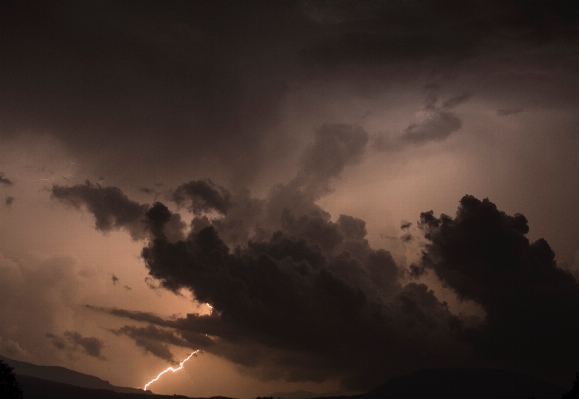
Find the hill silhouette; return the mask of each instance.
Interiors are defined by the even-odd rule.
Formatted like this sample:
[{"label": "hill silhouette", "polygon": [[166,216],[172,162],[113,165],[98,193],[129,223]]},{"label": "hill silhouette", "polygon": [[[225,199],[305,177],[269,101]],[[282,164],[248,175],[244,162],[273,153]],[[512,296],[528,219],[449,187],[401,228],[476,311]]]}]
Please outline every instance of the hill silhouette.
[{"label": "hill silhouette", "polygon": [[0,360],[13,367],[15,373],[19,376],[28,376],[37,378],[86,388],[108,390],[126,393],[144,393],[141,389],[136,388],[115,386],[106,381],[94,376],[74,371],[63,367],[55,366],[42,366],[15,360],[0,356]]},{"label": "hill silhouette", "polygon": [[[325,396],[325,399],[529,399],[560,399],[566,390],[558,386],[531,376],[493,369],[440,369],[438,370],[421,370],[411,374],[394,378],[378,388],[363,394],[351,396]],[[151,398],[152,391],[144,392],[140,389],[114,386],[108,382],[93,376],[54,366],[40,366],[29,363],[17,361],[0,356],[1,360],[13,367],[18,381],[26,399],[128,399]],[[180,398],[186,399],[189,397],[176,395],[154,395],[157,399]],[[299,391],[299,396],[304,397],[305,391]],[[229,399],[222,397],[214,397],[211,399]]]},{"label": "hill silhouette", "polygon": [[[51,381],[29,376],[17,375],[18,382],[22,389],[25,399],[126,399],[151,399],[152,396],[156,399],[190,399],[189,397],[178,395],[153,395],[140,391],[140,393],[125,393],[102,389],[92,389]],[[214,397],[208,399],[231,399],[223,397]]]}]

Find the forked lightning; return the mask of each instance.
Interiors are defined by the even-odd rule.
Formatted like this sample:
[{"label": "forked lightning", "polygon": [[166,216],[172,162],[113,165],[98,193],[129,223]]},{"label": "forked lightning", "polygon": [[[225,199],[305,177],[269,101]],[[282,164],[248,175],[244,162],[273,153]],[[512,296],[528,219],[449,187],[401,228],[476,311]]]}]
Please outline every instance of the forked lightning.
[{"label": "forked lightning", "polygon": [[146,391],[148,386],[159,379],[161,376],[170,371],[175,372],[180,370],[183,369],[184,364],[193,356],[199,352],[199,350],[196,350],[190,354],[186,359],[181,362],[179,367],[177,368],[170,367],[164,370],[160,373],[159,373],[157,377],[147,383],[143,388],[144,391]]}]

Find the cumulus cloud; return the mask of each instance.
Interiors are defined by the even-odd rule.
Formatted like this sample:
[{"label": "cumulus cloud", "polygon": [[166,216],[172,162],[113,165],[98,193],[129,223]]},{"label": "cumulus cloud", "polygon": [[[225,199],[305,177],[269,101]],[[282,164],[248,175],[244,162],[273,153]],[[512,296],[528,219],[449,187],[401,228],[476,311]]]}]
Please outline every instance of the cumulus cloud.
[{"label": "cumulus cloud", "polygon": [[97,358],[104,359],[101,355],[101,352],[104,345],[103,341],[93,336],[89,337],[83,337],[79,332],[65,331],[63,336],[55,335],[47,332],[46,337],[50,339],[53,346],[60,350],[70,352],[81,351],[90,356]]}]

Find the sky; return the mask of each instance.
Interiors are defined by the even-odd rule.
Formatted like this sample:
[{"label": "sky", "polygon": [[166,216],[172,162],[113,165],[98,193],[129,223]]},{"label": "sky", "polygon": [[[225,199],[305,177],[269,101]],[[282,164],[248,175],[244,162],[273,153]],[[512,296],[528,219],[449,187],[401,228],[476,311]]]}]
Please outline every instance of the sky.
[{"label": "sky", "polygon": [[563,0],[223,1],[53,1],[12,0],[0,3],[0,332],[0,355],[31,363],[61,366],[103,378],[115,385],[142,387],[168,366],[175,367],[193,351],[199,350],[178,374],[169,373],[148,387],[156,393],[247,398],[302,389],[317,393],[369,391],[393,377],[428,368],[495,368],[528,374],[568,387],[579,368],[579,129],[579,14]]}]

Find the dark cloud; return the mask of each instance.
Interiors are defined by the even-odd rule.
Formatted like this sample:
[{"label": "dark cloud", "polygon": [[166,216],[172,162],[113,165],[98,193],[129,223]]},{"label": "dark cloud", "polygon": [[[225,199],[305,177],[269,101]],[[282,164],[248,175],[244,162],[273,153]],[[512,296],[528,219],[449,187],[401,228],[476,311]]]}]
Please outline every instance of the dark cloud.
[{"label": "dark cloud", "polygon": [[[145,327],[125,326],[114,333],[130,337],[147,352],[174,363],[169,345],[200,349],[228,359],[261,378],[294,381],[317,381],[338,376],[347,388],[365,389],[378,385],[389,377],[422,368],[488,365],[510,368],[527,367],[529,372],[552,378],[576,367],[578,344],[571,342],[579,331],[575,308],[568,304],[578,302],[578,286],[571,274],[558,268],[552,252],[544,240],[529,244],[527,220],[521,215],[507,216],[489,202],[465,196],[455,219],[443,215],[437,219],[431,211],[421,214],[419,226],[423,236],[421,261],[411,265],[407,274],[418,278],[431,271],[462,300],[469,300],[482,307],[487,315],[481,318],[455,315],[424,283],[402,281],[403,272],[388,251],[370,248],[364,220],[342,214],[335,220],[315,202],[346,167],[358,164],[365,151],[369,135],[357,126],[338,124],[317,129],[314,142],[306,148],[296,177],[287,184],[274,186],[264,200],[252,198],[248,190],[230,191],[208,180],[197,180],[181,185],[173,193],[172,200],[186,207],[194,216],[189,230],[167,206],[157,201],[152,207],[131,201],[120,189],[88,184],[69,187],[53,186],[53,197],[78,208],[84,205],[95,217],[97,230],[124,229],[133,235],[136,220],[142,236],[148,238],[141,254],[150,275],[146,284],[179,294],[182,289],[189,290],[199,302],[209,303],[214,309],[210,316],[192,314],[167,320],[153,315],[119,309],[107,310],[111,314],[149,324]],[[435,87],[427,89],[425,112],[447,113],[470,97],[467,93],[451,98],[439,106]],[[400,238],[407,243],[416,238],[408,232]],[[403,222],[401,228],[407,231],[411,223]],[[541,360],[539,366],[530,359],[534,357]]]},{"label": "dark cloud", "polygon": [[0,185],[11,186],[14,184],[13,181],[8,178],[5,177],[4,173],[0,172]]},{"label": "dark cloud", "polygon": [[116,285],[119,280],[118,277],[113,274],[112,273],[111,278],[114,286],[115,285]]},{"label": "dark cloud", "polygon": [[[334,223],[327,213],[311,204],[309,213],[303,214],[288,206],[279,216],[279,230],[268,236],[253,235],[247,244],[231,250],[220,237],[216,222],[227,218],[207,220],[203,226],[192,229],[184,239],[172,242],[163,235],[162,222],[170,220],[171,211],[158,202],[146,213],[154,234],[141,253],[151,276],[164,288],[177,293],[182,289],[190,290],[198,301],[211,304],[215,310],[209,315],[189,314],[185,317],[166,319],[151,314],[117,309],[101,310],[120,317],[146,323],[147,327],[126,326],[115,333],[130,337],[145,350],[168,361],[174,361],[169,345],[200,349],[228,359],[264,379],[281,378],[291,381],[319,381],[331,377],[341,377],[345,387],[363,389],[379,384],[391,376],[426,367],[492,366],[520,370],[563,382],[577,365],[579,322],[575,303],[579,303],[579,286],[570,273],[559,268],[547,243],[542,239],[531,244],[525,236],[530,231],[523,215],[508,216],[487,200],[481,201],[467,195],[462,199],[456,218],[443,215],[438,219],[430,212],[422,213],[419,225],[424,241],[422,260],[410,266],[408,275],[417,277],[431,271],[462,300],[469,300],[481,306],[486,314],[483,318],[453,314],[425,284],[412,282],[405,285],[399,278],[402,272],[388,251],[373,249],[368,245],[364,221],[343,214]],[[266,213],[269,205],[265,200],[262,210]],[[415,238],[408,233],[407,241]]]},{"label": "dark cloud", "polygon": [[6,196],[5,201],[5,205],[8,206],[12,205],[15,199],[13,196]]},{"label": "dark cloud", "polygon": [[408,229],[412,226],[412,222],[406,221],[407,220],[402,220],[400,224],[400,229],[404,230]]},{"label": "dark cloud", "polygon": [[[168,345],[176,345],[205,350],[245,367],[261,378],[283,378],[290,381],[320,381],[329,377],[342,377],[345,385],[352,388],[366,388],[381,383],[386,375],[392,375],[402,370],[412,370],[418,358],[422,366],[435,366],[461,361],[464,349],[457,339],[462,323],[425,285],[413,283],[403,287],[398,279],[399,268],[388,251],[371,249],[366,240],[365,221],[343,214],[333,223],[328,213],[309,202],[310,213],[298,209],[309,201],[303,197],[294,210],[288,202],[284,212],[276,213],[281,230],[261,239],[262,234],[253,235],[249,242],[231,252],[217,232],[229,215],[214,221],[207,219],[205,226],[192,230],[186,238],[172,243],[164,237],[162,222],[170,219],[171,212],[159,202],[146,212],[153,236],[141,254],[151,274],[165,288],[175,292],[185,289],[192,291],[198,301],[212,304],[214,311],[208,316],[190,314],[185,317],[167,320],[148,314],[116,309],[109,313],[159,327],[147,329],[129,326],[115,332],[130,336],[137,344],[156,356],[173,361]],[[270,201],[277,202],[273,195],[261,208],[267,215]]]},{"label": "dark cloud", "polygon": [[501,109],[497,110],[497,114],[498,116],[502,116],[515,115],[520,113],[524,111],[523,110],[522,108],[504,108],[506,109]]},{"label": "dark cloud", "polygon": [[[134,176],[177,166],[191,170],[205,161],[215,162],[234,183],[252,178],[266,159],[285,152],[280,131],[275,129],[282,116],[288,92],[316,78],[354,83],[370,79],[397,81],[400,76],[444,76],[448,72],[464,71],[462,61],[476,60],[466,67],[484,70],[508,63],[522,55],[541,61],[540,68],[571,64],[572,57],[553,57],[550,52],[564,47],[572,52],[577,50],[576,12],[563,1],[500,1],[388,2],[371,0],[358,2],[294,1],[275,2],[257,1],[239,3],[234,1],[143,3],[136,12],[131,4],[105,1],[96,6],[67,1],[55,3],[5,2],[2,6],[2,56],[9,61],[0,77],[0,111],[3,116],[3,134],[11,136],[21,132],[51,132],[77,157],[98,170],[96,174]],[[424,126],[408,127],[407,138],[413,142],[441,138],[458,128],[459,123],[452,113],[440,111]],[[363,95],[376,89],[360,86]],[[276,146],[266,145],[275,134]]]},{"label": "dark cloud", "polygon": [[117,330],[112,330],[113,333],[117,335],[125,335],[133,339],[137,345],[145,351],[155,356],[165,360],[173,364],[179,364],[174,358],[167,343],[179,346],[189,347],[188,343],[185,341],[176,337],[172,331],[166,331],[150,325],[146,327],[125,326]]},{"label": "dark cloud", "polygon": [[70,187],[54,185],[52,188],[52,197],[66,204],[79,209],[84,206],[90,212],[95,216],[95,225],[96,229],[104,232],[124,228],[130,233],[133,239],[144,238],[146,226],[144,216],[148,206],[129,200],[127,196],[119,189],[115,187],[102,187],[97,184],[92,184],[87,181],[84,185],[68,186]]},{"label": "dark cloud", "polygon": [[526,235],[529,231],[528,221],[521,213],[510,216],[498,210],[496,206],[487,199],[481,201],[471,196],[465,196],[460,202],[460,206],[454,218],[443,214],[438,219],[430,212],[421,214],[420,227],[429,241],[424,253],[421,265],[432,271],[461,298],[474,301],[482,306],[487,313],[485,324],[480,330],[472,331],[469,337],[478,355],[501,364],[508,364],[537,375],[560,376],[579,366],[579,344],[576,338],[579,333],[579,285],[571,273],[558,267],[553,250],[543,238],[531,243]]},{"label": "dark cloud", "polygon": [[59,350],[72,351],[80,350],[90,356],[102,359],[101,352],[104,345],[103,341],[95,337],[84,337],[78,332],[65,331],[62,337],[50,333],[46,333],[46,337],[51,339],[53,346]]},{"label": "dark cloud", "polygon": [[188,209],[195,214],[200,214],[205,212],[216,211],[226,216],[228,210],[231,206],[231,194],[224,188],[215,184],[209,179],[193,181],[181,185],[175,190],[171,199],[179,205],[182,205],[186,202],[192,202]]},{"label": "dark cloud", "polygon": [[[78,209],[85,207],[95,218],[95,228],[103,232],[108,232],[113,230],[124,229],[136,240],[145,238],[150,229],[154,229],[154,225],[148,225],[154,220],[152,216],[147,219],[145,214],[150,207],[146,204],[140,204],[131,200],[119,189],[115,187],[102,187],[98,184],[91,184],[88,180],[84,185],[66,186],[53,185],[52,190],[52,198]],[[172,240],[178,239],[182,237],[181,231],[185,225],[178,214],[172,214],[163,224],[165,236]]]}]

